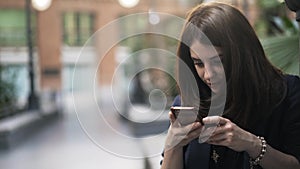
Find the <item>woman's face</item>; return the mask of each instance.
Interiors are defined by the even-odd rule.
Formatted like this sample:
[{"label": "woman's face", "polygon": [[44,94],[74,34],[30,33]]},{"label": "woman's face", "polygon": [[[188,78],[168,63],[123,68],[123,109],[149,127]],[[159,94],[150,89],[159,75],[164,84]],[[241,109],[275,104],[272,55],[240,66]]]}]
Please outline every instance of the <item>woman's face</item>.
[{"label": "woman's face", "polygon": [[197,72],[202,81],[209,86],[214,93],[216,93],[221,90],[224,85],[225,79],[225,75],[223,67],[221,60],[222,60],[222,53],[221,48],[212,46],[212,45],[203,44],[197,41],[194,41],[191,46],[190,49],[191,57],[192,59]]}]

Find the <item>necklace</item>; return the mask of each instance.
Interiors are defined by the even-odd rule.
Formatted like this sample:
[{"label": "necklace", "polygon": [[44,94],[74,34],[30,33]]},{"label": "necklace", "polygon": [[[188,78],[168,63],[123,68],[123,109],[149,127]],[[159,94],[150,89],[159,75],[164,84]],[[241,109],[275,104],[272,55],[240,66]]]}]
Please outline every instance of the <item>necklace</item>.
[{"label": "necklace", "polygon": [[218,163],[218,158],[220,158],[220,156],[214,148],[213,150],[211,158],[215,161],[213,162]]}]

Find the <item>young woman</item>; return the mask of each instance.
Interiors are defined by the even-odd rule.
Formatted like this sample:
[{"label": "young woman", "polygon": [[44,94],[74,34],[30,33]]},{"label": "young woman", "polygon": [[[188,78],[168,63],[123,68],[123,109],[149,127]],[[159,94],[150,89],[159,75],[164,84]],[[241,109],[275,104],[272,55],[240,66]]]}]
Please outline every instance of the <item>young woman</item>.
[{"label": "young woman", "polygon": [[[201,114],[206,113],[207,117],[203,118],[203,126],[199,121],[186,125],[181,125],[171,112],[169,113],[171,123],[165,144],[164,157],[161,168],[166,169],[274,169],[300,169],[300,77],[284,74],[269,62],[257,37],[251,26],[238,9],[226,4],[213,2],[201,4],[193,9],[187,18],[187,22],[183,30],[181,41],[178,48],[178,76],[181,100],[179,105],[196,107]],[[216,124],[216,127],[209,127],[209,124]],[[210,128],[214,129],[208,132]]]}]

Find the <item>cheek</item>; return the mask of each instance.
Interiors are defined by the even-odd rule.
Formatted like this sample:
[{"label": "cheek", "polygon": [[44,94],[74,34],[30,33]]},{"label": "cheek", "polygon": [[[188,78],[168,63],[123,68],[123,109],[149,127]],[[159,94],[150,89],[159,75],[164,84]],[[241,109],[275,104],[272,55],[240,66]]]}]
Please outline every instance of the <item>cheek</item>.
[{"label": "cheek", "polygon": [[201,79],[204,79],[204,68],[195,67],[198,75]]},{"label": "cheek", "polygon": [[213,81],[217,81],[224,80],[225,74],[224,70],[222,66],[223,65],[215,65],[214,67],[213,65],[211,72],[213,76],[212,76],[211,80]]}]

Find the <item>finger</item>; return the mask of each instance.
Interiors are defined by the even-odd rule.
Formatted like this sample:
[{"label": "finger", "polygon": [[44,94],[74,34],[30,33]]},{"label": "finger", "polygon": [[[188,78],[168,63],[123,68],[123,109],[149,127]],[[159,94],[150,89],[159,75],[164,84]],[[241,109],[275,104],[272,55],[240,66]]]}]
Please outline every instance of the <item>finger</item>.
[{"label": "finger", "polygon": [[198,130],[199,128],[201,132],[202,124],[199,122],[195,122],[191,124],[193,125],[192,126],[191,131]]},{"label": "finger", "polygon": [[225,118],[220,116],[219,119],[220,119],[219,124],[219,125],[223,125],[231,121]]},{"label": "finger", "polygon": [[174,123],[176,119],[174,115],[170,110],[169,112],[169,118],[171,123],[173,124]]},{"label": "finger", "polygon": [[202,127],[202,130],[199,137],[199,142],[203,143],[204,142],[208,140],[212,135],[217,127],[216,126],[214,127],[207,127],[207,125],[204,125],[204,127]]},{"label": "finger", "polygon": [[219,116],[210,116],[203,118],[203,122],[205,125],[210,124],[218,124],[220,120]]},{"label": "finger", "polygon": [[212,139],[208,139],[206,142],[209,144],[218,145],[224,146],[227,146],[227,142],[226,144],[227,139],[225,138],[221,139],[215,140]]},{"label": "finger", "polygon": [[219,125],[221,126],[217,126],[212,134],[212,136],[226,133],[227,132],[229,128],[228,129],[227,125]]},{"label": "finger", "polygon": [[223,132],[222,134],[212,135],[208,140],[208,141],[219,142],[223,140],[225,140],[229,137],[225,134]]},{"label": "finger", "polygon": [[191,138],[191,140],[195,139],[195,138],[199,137],[200,134],[202,130],[200,129],[202,128],[198,128],[194,130],[188,134],[189,138]]},{"label": "finger", "polygon": [[182,126],[182,127],[184,131],[192,132],[192,131],[197,129],[202,128],[202,126],[200,122],[195,122],[188,125],[184,126]]},{"label": "finger", "polygon": [[201,128],[197,128],[199,129],[196,129],[187,134],[182,141],[184,142],[182,143],[188,143],[193,140],[199,137],[199,136],[201,132]]},{"label": "finger", "polygon": [[203,118],[203,123],[206,125],[222,125],[226,124],[229,120],[220,116],[210,116]]}]

